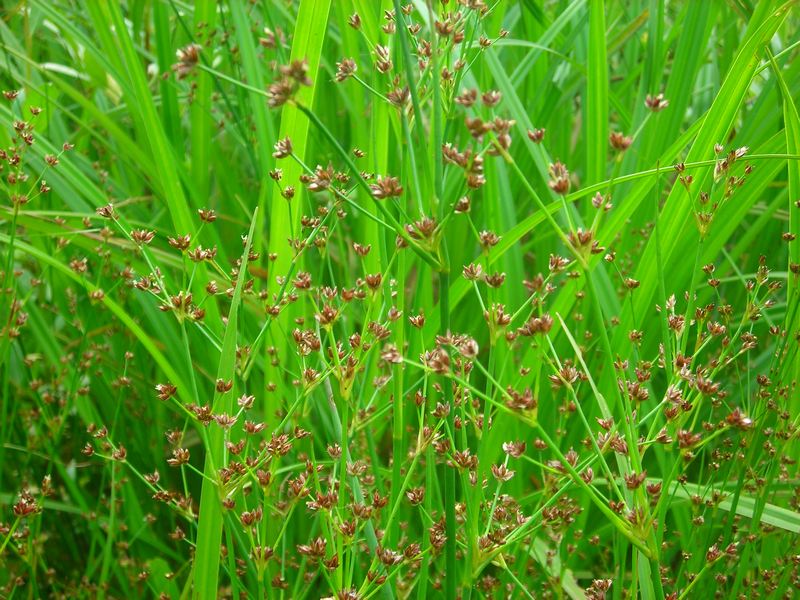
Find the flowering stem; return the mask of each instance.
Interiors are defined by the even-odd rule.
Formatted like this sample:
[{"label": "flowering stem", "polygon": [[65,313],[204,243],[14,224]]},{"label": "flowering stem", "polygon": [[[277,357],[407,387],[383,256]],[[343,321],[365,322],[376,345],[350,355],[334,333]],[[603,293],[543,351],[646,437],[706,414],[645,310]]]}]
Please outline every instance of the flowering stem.
[{"label": "flowering stem", "polygon": [[[305,114],[329,142],[351,170],[356,178],[357,183],[372,197],[372,191],[366,181],[348,153],[344,150],[335,137],[316,115],[306,107],[300,104],[296,104],[298,110]],[[418,256],[433,268],[437,269],[441,267],[431,255],[417,244],[383,204],[376,200],[375,204],[384,217],[391,225],[397,235],[401,237]]]},{"label": "flowering stem", "polygon": [[[396,365],[394,369],[393,378],[394,390],[392,420],[393,455],[392,476],[392,501],[394,506],[399,506],[402,500],[402,492],[399,488],[402,475],[402,466],[404,461],[399,460],[401,456],[405,456],[404,451],[405,410],[403,388],[404,379],[403,375],[404,365]],[[398,297],[398,310],[403,312],[405,308],[405,287],[404,282],[407,274],[405,253],[400,252],[397,258],[397,273],[401,288]],[[398,332],[398,347],[402,350],[405,339],[403,323],[402,322]],[[389,529],[387,523],[387,536],[391,543],[396,541],[395,529]]]},{"label": "flowering stem", "polygon": [[[456,543],[455,520],[455,469],[445,465],[444,494],[445,511],[446,541],[445,551],[446,561],[445,593],[448,600],[454,600],[456,596]],[[441,330],[445,336],[450,330],[449,284],[449,272],[442,269],[439,273],[439,297]],[[454,435],[455,429],[454,420],[455,412],[452,405],[453,400],[452,383],[448,378],[443,377],[443,387],[445,404],[450,407],[447,417],[447,425],[450,435]],[[446,261],[446,247],[443,246],[443,251]]]},{"label": "flowering stem", "polygon": [[355,74],[352,74],[351,77],[371,93],[382,100],[390,104],[392,103],[387,97],[375,89],[370,85]]},{"label": "flowering stem", "polygon": [[6,546],[12,538],[15,531],[20,522],[21,517],[17,517],[10,528],[8,533],[3,542],[2,546],[0,546],[0,556],[2,556]]}]

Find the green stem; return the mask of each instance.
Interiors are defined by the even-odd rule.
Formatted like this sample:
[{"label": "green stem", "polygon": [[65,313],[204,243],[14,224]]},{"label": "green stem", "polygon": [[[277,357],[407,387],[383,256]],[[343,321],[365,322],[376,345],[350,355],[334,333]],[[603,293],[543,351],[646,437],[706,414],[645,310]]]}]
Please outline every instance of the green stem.
[{"label": "green stem", "polygon": [[[449,600],[455,600],[456,594],[457,571],[456,567],[455,494],[455,469],[445,465],[444,484],[444,491],[446,538],[445,552],[446,564],[445,589],[445,597]],[[450,327],[449,286],[449,273],[443,270],[439,272],[439,288],[440,320],[442,333],[446,335]],[[450,435],[454,438],[455,427],[454,420],[455,412],[453,406],[452,382],[445,376],[442,381],[445,402],[450,408],[447,418],[447,425]]]},{"label": "green stem", "polygon": [[2,546],[0,546],[0,557],[3,553],[10,540],[11,540],[16,529],[20,522],[21,517],[17,517],[11,527],[8,533],[3,542]]}]

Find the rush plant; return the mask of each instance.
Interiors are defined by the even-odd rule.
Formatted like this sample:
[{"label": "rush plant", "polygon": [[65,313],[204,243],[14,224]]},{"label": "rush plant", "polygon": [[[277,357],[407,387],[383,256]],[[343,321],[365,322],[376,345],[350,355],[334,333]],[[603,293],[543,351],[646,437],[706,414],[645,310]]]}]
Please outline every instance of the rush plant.
[{"label": "rush plant", "polygon": [[18,0],[0,9],[0,596],[4,598],[560,598],[582,599],[791,598],[800,590],[800,125],[800,9],[796,0],[413,0]]}]

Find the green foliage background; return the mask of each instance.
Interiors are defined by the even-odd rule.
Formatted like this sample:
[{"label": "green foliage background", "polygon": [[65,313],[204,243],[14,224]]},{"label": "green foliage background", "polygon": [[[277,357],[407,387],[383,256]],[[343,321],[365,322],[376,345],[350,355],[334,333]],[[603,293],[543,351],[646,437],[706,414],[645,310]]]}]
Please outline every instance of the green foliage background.
[{"label": "green foliage background", "polygon": [[[606,597],[790,597],[798,585],[798,496],[800,185],[800,72],[797,1],[547,0],[439,1],[344,0],[106,1],[20,0],[0,6],[0,148],[0,248],[3,293],[0,299],[0,596],[5,597],[524,597],[594,598]],[[167,240],[184,235],[215,254],[198,263]],[[398,178],[400,197],[375,199],[376,176]],[[506,278],[500,286],[462,276],[469,264]],[[305,60],[309,81],[298,84],[280,69]],[[557,193],[553,164],[568,168],[569,191]],[[291,99],[274,108],[276,83],[292,81]],[[306,331],[320,345],[303,354],[294,331]],[[215,415],[237,415],[230,429],[202,415],[204,405]],[[447,158],[445,144],[468,154],[465,169]],[[275,143],[290,138],[292,156],[276,159]],[[188,463],[170,468],[176,448],[189,450]],[[354,76],[336,77],[348,57],[358,64]],[[159,401],[155,385],[175,385],[173,397]],[[527,445],[517,458],[503,444],[517,440]],[[322,563],[313,560],[313,540],[323,540]],[[151,243],[137,243],[134,231],[154,231]],[[193,43],[198,57],[175,68]],[[479,90],[474,103],[456,101],[469,89]],[[327,509],[306,505],[334,493]],[[173,307],[179,295],[191,307],[187,315]],[[412,504],[408,494],[424,489],[424,501]],[[615,435],[625,452],[607,445]],[[467,196],[470,212],[455,209]]]}]

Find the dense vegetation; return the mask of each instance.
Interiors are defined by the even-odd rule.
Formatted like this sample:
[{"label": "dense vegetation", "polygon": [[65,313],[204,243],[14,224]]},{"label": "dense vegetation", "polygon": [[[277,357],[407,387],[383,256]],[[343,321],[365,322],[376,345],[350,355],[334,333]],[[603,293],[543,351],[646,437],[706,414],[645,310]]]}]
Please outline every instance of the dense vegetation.
[{"label": "dense vegetation", "polygon": [[14,0],[0,7],[0,366],[0,598],[615,598],[790,598],[800,587],[800,439],[800,116],[800,7],[784,0],[250,0]]}]

